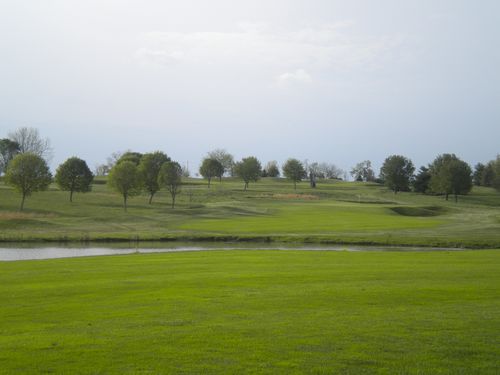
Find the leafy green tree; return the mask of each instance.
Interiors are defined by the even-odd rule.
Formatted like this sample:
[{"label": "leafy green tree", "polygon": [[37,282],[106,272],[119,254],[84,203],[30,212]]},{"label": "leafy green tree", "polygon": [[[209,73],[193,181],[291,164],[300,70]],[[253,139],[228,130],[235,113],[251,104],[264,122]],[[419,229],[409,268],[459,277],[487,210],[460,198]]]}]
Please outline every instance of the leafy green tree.
[{"label": "leafy green tree", "polygon": [[16,154],[20,152],[19,144],[9,139],[5,138],[6,139],[0,139],[0,175],[6,171],[8,164]]},{"label": "leafy green tree", "polygon": [[172,208],[176,207],[175,206],[175,201],[176,195],[180,192],[182,181],[182,173],[183,175],[182,167],[176,162],[169,161],[164,163],[161,167],[159,174],[158,180],[160,185],[165,187],[171,195],[172,199]]},{"label": "leafy green tree", "polygon": [[137,166],[139,165],[143,154],[136,152],[131,151],[127,151],[121,155],[116,162],[116,164],[123,163],[121,162],[129,161],[133,163]]},{"label": "leafy green tree", "polygon": [[211,179],[214,177],[222,177],[224,171],[224,167],[218,160],[206,157],[208,158],[203,159],[202,163],[200,167],[199,171],[202,176],[208,180],[208,187],[210,187]]},{"label": "leafy green tree", "polygon": [[299,160],[293,158],[289,158],[282,167],[284,176],[294,182],[294,188],[296,191],[296,184],[306,177],[306,172],[303,165]]},{"label": "leafy green tree", "polygon": [[258,181],[262,173],[262,169],[260,163],[256,157],[250,156],[251,157],[244,158],[239,162],[235,164],[234,171],[237,177],[242,178],[245,184],[244,186],[244,190],[247,190],[250,181],[254,181],[254,182]]},{"label": "leafy green tree", "polygon": [[142,176],[137,166],[131,161],[124,161],[116,164],[110,171],[108,177],[108,186],[113,190],[121,194],[123,198],[124,210],[127,211],[127,202],[128,198],[141,194],[142,184]]},{"label": "leafy green tree", "polygon": [[486,166],[485,165],[481,163],[477,163],[474,168],[473,179],[473,181],[474,185],[479,186],[483,185],[482,184],[482,181],[483,175],[485,171]]},{"label": "leafy green tree", "polygon": [[449,194],[454,194],[455,198],[455,201],[458,201],[458,195],[468,194],[472,188],[472,171],[469,165],[460,159],[454,154],[444,154],[438,156],[430,166],[429,171],[431,175],[430,186],[432,190],[437,193],[445,194],[446,200],[448,200]]},{"label": "leafy green tree", "polygon": [[41,157],[32,153],[23,153],[15,156],[8,165],[5,177],[5,181],[8,185],[13,186],[16,190],[22,194],[22,199],[20,209],[22,211],[24,207],[25,198],[29,196],[34,192],[46,190],[51,182],[53,180],[46,161]]},{"label": "leafy green tree", "polygon": [[216,149],[208,153],[207,157],[211,159],[217,160],[223,167],[224,170],[222,174],[217,175],[221,181],[224,174],[232,176],[233,172],[234,164],[234,156],[223,149]]},{"label": "leafy green tree", "polygon": [[140,172],[143,176],[144,188],[149,194],[149,204],[151,204],[154,195],[160,190],[160,186],[158,178],[160,170],[163,164],[171,160],[166,154],[160,151],[158,151],[151,153],[147,153],[142,156],[140,160],[139,167]]},{"label": "leafy green tree", "polygon": [[486,165],[482,174],[481,179],[481,185],[484,186],[488,187],[492,187],[494,182],[495,176],[495,170],[494,163],[495,162],[491,161],[486,164]]},{"label": "leafy green tree", "polygon": [[280,173],[279,166],[278,168],[278,163],[275,161],[269,161],[263,170],[263,177],[271,177],[276,178],[274,177],[279,177]]},{"label": "leafy green tree", "polygon": [[89,192],[91,189],[91,185],[94,176],[88,167],[85,161],[76,157],[71,157],[59,166],[56,172],[55,181],[61,190],[70,192],[70,202],[72,202],[73,192]]},{"label": "leafy green tree", "polygon": [[371,165],[371,161],[367,160],[364,161],[357,164],[352,168],[350,173],[353,178],[357,181],[363,181],[368,182],[375,181],[375,174],[373,170]]},{"label": "leafy green tree", "polygon": [[413,181],[413,188],[415,192],[426,194],[429,191],[430,187],[429,188],[431,176],[429,172],[429,168],[422,166]]},{"label": "leafy green tree", "polygon": [[392,155],[385,159],[384,163],[380,171],[380,177],[384,182],[384,184],[396,194],[399,191],[407,191],[409,190],[415,168],[411,160],[401,155]]},{"label": "leafy green tree", "polygon": [[498,191],[500,191],[500,155],[497,155],[497,156],[496,160],[492,162],[493,167],[494,171],[494,176],[492,186]]}]

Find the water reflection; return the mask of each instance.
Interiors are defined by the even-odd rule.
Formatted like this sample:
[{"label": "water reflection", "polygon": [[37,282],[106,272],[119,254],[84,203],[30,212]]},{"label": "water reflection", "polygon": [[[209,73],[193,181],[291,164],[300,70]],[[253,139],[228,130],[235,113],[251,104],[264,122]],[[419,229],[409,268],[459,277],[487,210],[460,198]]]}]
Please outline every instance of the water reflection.
[{"label": "water reflection", "polygon": [[170,243],[160,242],[120,243],[94,243],[90,245],[78,244],[64,244],[60,245],[33,243],[13,243],[0,245],[0,261],[10,261],[63,258],[141,253],[173,252],[223,250],[296,250],[319,251],[443,251],[460,250],[462,249],[438,248],[404,247],[365,246],[345,245],[334,245],[279,243],[252,243],[182,242],[174,242]]}]

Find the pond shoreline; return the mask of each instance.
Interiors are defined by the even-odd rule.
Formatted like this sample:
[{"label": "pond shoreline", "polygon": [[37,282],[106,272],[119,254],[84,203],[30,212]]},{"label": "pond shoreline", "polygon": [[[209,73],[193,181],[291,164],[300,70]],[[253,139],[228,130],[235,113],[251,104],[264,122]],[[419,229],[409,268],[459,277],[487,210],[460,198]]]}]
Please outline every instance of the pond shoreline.
[{"label": "pond shoreline", "polygon": [[158,253],[173,252],[226,251],[337,251],[360,252],[413,252],[470,251],[472,249],[456,248],[406,246],[404,247],[392,246],[318,245],[275,243],[216,243],[186,242],[167,245],[161,242],[139,243],[134,244],[121,242],[113,244],[106,243],[82,244],[60,244],[38,243],[10,244],[6,246],[0,245],[0,261],[13,261],[52,259],[97,256]]}]

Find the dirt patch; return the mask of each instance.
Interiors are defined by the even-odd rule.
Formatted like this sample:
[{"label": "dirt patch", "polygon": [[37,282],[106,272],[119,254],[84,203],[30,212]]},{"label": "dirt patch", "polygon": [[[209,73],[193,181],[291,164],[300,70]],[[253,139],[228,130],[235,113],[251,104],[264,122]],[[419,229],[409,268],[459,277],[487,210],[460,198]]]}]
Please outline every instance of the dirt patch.
[{"label": "dirt patch", "polygon": [[311,200],[317,200],[320,198],[319,197],[315,195],[305,194],[275,194],[274,193],[273,198],[278,199],[292,199]]},{"label": "dirt patch", "polygon": [[0,212],[0,220],[27,220],[41,218],[54,218],[57,216],[54,214],[39,214],[35,213],[15,212]]}]

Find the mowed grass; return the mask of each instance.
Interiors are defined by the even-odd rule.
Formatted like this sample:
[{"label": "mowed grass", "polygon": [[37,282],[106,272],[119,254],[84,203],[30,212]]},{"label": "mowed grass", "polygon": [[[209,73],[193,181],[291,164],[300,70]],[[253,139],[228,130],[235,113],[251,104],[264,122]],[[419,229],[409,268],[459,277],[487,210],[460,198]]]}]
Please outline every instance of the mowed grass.
[{"label": "mowed grass", "polygon": [[26,211],[18,213],[20,197],[14,190],[0,183],[0,241],[33,241],[40,240],[63,241],[120,240],[234,240],[316,242],[487,248],[500,247],[500,194],[492,189],[476,187],[470,195],[459,198],[459,202],[445,201],[442,197],[408,193],[394,194],[381,185],[351,182],[321,181],[316,189],[312,189],[303,181],[295,191],[288,180],[267,178],[251,185],[249,191],[243,191],[241,180],[225,179],[222,183],[214,182],[209,190],[204,180],[188,179],[178,199],[177,208],[170,208],[170,197],[162,190],[155,198],[152,205],[147,204],[147,195],[131,198],[128,212],[124,212],[121,197],[108,189],[101,178],[88,194],[76,194],[72,204],[68,201],[69,195],[52,186],[49,191],[35,194],[26,201]]},{"label": "mowed grass", "polygon": [[497,374],[500,368],[500,252],[483,250],[450,252],[357,252],[297,251],[218,251],[118,256],[0,263],[0,374],[129,374],[183,373],[187,374],[254,373],[283,374],[299,373],[388,374]]}]

